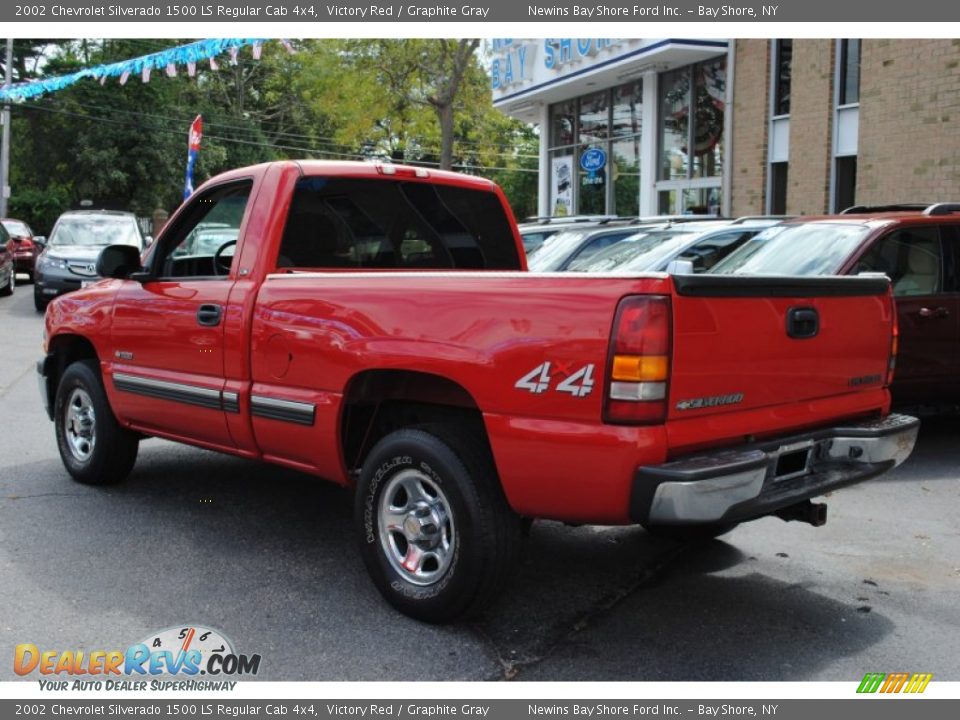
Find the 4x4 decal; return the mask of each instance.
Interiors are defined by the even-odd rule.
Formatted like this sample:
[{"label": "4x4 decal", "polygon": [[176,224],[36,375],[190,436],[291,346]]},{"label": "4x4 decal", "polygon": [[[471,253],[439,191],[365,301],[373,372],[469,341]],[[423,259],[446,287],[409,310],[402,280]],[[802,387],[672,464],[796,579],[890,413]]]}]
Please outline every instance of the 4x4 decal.
[{"label": "4x4 decal", "polygon": [[[570,374],[555,386],[555,391],[567,393],[574,397],[586,397],[592,392],[595,383],[593,375],[594,364],[590,363]],[[546,361],[533,369],[522,377],[515,383],[514,387],[521,390],[525,390],[534,394],[540,394],[549,390],[553,379],[551,376],[552,362]]]}]

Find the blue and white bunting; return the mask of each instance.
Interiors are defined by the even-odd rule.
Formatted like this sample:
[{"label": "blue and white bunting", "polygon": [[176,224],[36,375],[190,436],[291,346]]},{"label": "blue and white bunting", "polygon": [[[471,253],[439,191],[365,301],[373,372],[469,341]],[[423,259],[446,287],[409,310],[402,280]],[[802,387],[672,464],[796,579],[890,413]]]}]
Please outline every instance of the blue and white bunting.
[{"label": "blue and white bunting", "polygon": [[259,59],[261,46],[268,39],[260,38],[232,38],[227,39],[206,39],[128,60],[91,67],[70,74],[50,77],[16,84],[0,89],[0,101],[20,102],[66,88],[85,78],[93,78],[103,83],[109,78],[119,78],[122,85],[131,74],[139,75],[143,82],[149,82],[152,69],[162,70],[171,76],[176,75],[177,66],[186,66],[191,77],[199,61],[209,60],[211,69],[217,69],[216,56],[227,52],[231,59],[231,64],[235,64],[238,51],[243,47],[252,46],[254,58]]}]

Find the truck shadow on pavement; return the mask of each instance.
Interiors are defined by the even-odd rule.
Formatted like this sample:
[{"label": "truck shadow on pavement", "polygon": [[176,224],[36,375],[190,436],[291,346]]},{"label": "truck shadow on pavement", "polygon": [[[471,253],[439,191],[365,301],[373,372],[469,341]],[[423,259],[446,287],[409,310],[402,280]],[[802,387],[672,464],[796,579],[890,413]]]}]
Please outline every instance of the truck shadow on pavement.
[{"label": "truck shadow on pavement", "polygon": [[890,634],[894,624],[877,613],[866,617],[850,605],[822,596],[809,585],[782,582],[750,568],[758,558],[746,556],[736,548],[736,531],[724,539],[685,545],[654,540],[638,528],[613,531],[629,557],[574,536],[547,535],[528,544],[522,579],[509,591],[497,614],[481,624],[500,650],[504,676],[525,680],[641,680],[645,681],[794,680],[810,676],[840,656],[854,655]]},{"label": "truck shadow on pavement", "polygon": [[[85,637],[120,628],[139,637],[161,628],[197,621],[224,631],[244,651],[264,654],[262,680],[478,680],[487,679],[586,680],[754,680],[803,679],[840,656],[856,654],[891,632],[893,624],[878,613],[859,617],[855,606],[827,599],[808,587],[785,583],[750,570],[752,560],[736,549],[736,536],[695,546],[655,539],[638,528],[567,527],[551,522],[536,522],[525,545],[523,560],[499,603],[478,621],[443,627],[426,626],[398,615],[383,602],[368,579],[355,544],[350,493],[296,472],[149,440],[130,479],[117,487],[89,488],[70,482],[57,462],[43,461],[39,482],[4,481],[0,495],[0,516],[8,526],[7,547],[15,578],[25,578],[35,602],[52,604],[37,608],[37,617],[61,617],[60,632],[68,631],[87,616]],[[418,663],[402,662],[384,648],[418,648]],[[11,627],[30,636],[32,620],[11,618]],[[123,600],[104,606],[105,592]],[[50,639],[72,646],[68,634]],[[95,618],[83,614],[83,608],[98,608]]]}]

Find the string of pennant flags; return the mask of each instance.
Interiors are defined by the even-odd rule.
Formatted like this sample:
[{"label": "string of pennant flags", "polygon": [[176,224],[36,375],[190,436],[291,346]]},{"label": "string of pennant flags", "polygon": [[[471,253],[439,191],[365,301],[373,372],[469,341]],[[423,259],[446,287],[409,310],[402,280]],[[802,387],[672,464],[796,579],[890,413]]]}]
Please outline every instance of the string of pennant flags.
[{"label": "string of pennant flags", "polygon": [[[225,39],[206,39],[126,60],[86,68],[73,73],[14,84],[0,89],[0,101],[21,102],[66,88],[84,79],[90,78],[105,84],[108,78],[118,78],[121,85],[125,84],[131,76],[140,78],[143,83],[149,82],[154,71],[162,71],[169,77],[175,77],[179,68],[186,67],[187,73],[192,78],[196,73],[198,63],[208,61],[210,69],[215,71],[219,69],[218,56],[226,54],[231,65],[237,65],[240,49],[251,47],[252,58],[260,60],[263,45],[269,39],[261,38],[229,38]],[[295,50],[289,40],[279,40],[291,54]]]}]

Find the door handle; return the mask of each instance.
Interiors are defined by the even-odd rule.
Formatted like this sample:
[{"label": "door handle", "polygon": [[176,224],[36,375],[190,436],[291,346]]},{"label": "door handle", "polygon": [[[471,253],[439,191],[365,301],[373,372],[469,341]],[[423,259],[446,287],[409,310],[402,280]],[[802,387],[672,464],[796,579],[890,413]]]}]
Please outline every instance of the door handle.
[{"label": "door handle", "polygon": [[917,314],[922,318],[944,318],[949,316],[949,311],[946,307],[940,306],[932,309],[927,307],[920,308]]},{"label": "door handle", "polygon": [[222,317],[222,306],[214,304],[202,304],[197,311],[197,321],[199,325],[212,327],[219,325]]}]

